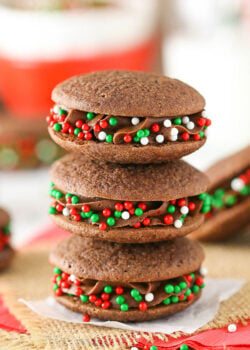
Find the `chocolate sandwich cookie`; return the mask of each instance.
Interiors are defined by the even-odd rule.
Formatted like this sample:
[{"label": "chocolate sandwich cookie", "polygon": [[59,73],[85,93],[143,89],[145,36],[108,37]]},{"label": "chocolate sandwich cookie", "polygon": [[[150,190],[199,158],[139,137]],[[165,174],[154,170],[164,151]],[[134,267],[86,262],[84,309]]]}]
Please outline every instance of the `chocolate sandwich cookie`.
[{"label": "chocolate sandwich cookie", "polygon": [[207,174],[210,180],[209,194],[204,194],[203,211],[205,213],[205,223],[196,231],[191,234],[191,237],[202,240],[211,240],[222,239],[233,234],[237,234],[243,227],[250,223],[250,145],[239,152],[236,153],[217,163],[207,170]]},{"label": "chocolate sandwich cookie", "polygon": [[0,208],[0,270],[1,270],[7,267],[10,263],[13,257],[14,253],[14,252],[10,245],[10,227],[9,229],[10,218],[7,212],[4,210]]},{"label": "chocolate sandwich cookie", "polygon": [[53,140],[66,150],[81,153],[90,158],[118,163],[157,163],[178,158],[193,152],[201,147],[206,142],[206,128],[212,123],[205,115],[205,100],[195,89],[178,80],[154,74],[128,71],[115,71],[96,72],[71,78],[56,86],[52,93],[52,99],[56,104],[48,116],[49,132]]},{"label": "chocolate sandwich cookie", "polygon": [[47,165],[51,163],[64,153],[49,137],[47,134],[47,128],[44,120],[23,120],[17,119],[5,113],[0,113],[0,170],[12,170],[22,168],[33,168],[42,165]]},{"label": "chocolate sandwich cookie", "polygon": [[199,227],[203,221],[202,204],[202,194],[207,188],[208,179],[205,175],[182,160],[177,160],[159,164],[134,164],[126,165],[110,163],[86,159],[83,155],[75,154],[68,154],[53,164],[51,168],[51,187],[49,191],[52,200],[49,212],[56,224],[73,233],[98,239],[127,243],[140,243],[158,241],[185,235]]},{"label": "chocolate sandwich cookie", "polygon": [[123,321],[141,321],[159,318],[185,309],[200,297],[204,284],[200,270],[204,255],[202,249],[197,242],[182,238],[163,242],[147,244],[123,244],[98,241],[77,236],[71,236],[59,244],[52,252],[50,256],[50,263],[55,266],[53,279],[55,296],[57,301],[73,311],[81,312],[101,319]]}]

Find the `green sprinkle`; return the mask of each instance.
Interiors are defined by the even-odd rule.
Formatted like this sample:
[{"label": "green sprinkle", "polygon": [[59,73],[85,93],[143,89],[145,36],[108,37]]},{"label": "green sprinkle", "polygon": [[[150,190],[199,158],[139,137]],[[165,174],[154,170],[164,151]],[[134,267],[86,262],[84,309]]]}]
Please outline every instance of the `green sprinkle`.
[{"label": "green sprinkle", "polygon": [[181,290],[181,288],[177,285],[175,285],[174,288],[174,292],[175,294],[179,294]]},{"label": "green sprinkle", "polygon": [[204,136],[204,132],[202,131],[201,130],[199,134],[202,139]]},{"label": "green sprinkle", "polygon": [[179,118],[175,118],[173,121],[175,125],[181,125],[181,121],[182,123],[181,118],[177,117]]},{"label": "green sprinkle", "polygon": [[180,286],[181,290],[185,290],[187,287],[187,283],[183,281],[179,283],[179,288]]},{"label": "green sprinkle", "polygon": [[134,298],[140,295],[140,294],[139,290],[135,289],[132,289],[131,292],[131,296]]},{"label": "green sprinkle", "polygon": [[137,136],[134,136],[133,139],[134,142],[139,142],[140,140],[141,139]]},{"label": "green sprinkle", "polygon": [[90,296],[81,294],[80,296],[80,300],[85,303],[89,301],[89,297]]},{"label": "green sprinkle", "polygon": [[91,221],[95,223],[99,221],[99,219],[100,219],[98,214],[93,214],[90,219],[91,219]]},{"label": "green sprinkle", "polygon": [[89,212],[85,213],[86,218],[90,218],[92,216],[93,212],[91,209]]},{"label": "green sprinkle", "polygon": [[203,213],[207,213],[211,210],[211,206],[202,206],[201,211]]},{"label": "green sprinkle", "polygon": [[82,212],[81,211],[80,215],[83,219],[87,218],[86,213]]},{"label": "green sprinkle", "polygon": [[180,302],[179,301],[179,300],[178,296],[171,296],[171,302],[176,303]]},{"label": "green sprinkle", "polygon": [[56,198],[59,199],[63,197],[63,193],[59,191],[57,191],[56,194]]},{"label": "green sprinkle", "polygon": [[59,115],[65,115],[68,113],[66,111],[60,108],[58,112]]},{"label": "green sprinkle", "polygon": [[107,220],[107,224],[110,226],[114,226],[115,224],[115,219],[113,217],[109,217]]},{"label": "green sprinkle", "polygon": [[54,183],[52,182],[50,182],[50,187],[54,187]]},{"label": "green sprinkle", "polygon": [[62,270],[57,267],[54,267],[54,273],[57,274],[61,274],[62,272]]},{"label": "green sprinkle", "polygon": [[59,287],[56,283],[55,285],[54,283],[53,290],[57,290]]},{"label": "green sprinkle", "polygon": [[193,293],[197,293],[200,289],[199,286],[195,285],[192,287],[192,289]]},{"label": "green sprinkle", "polygon": [[243,188],[240,192],[240,194],[244,196],[249,194],[250,192],[250,186],[247,186],[243,187]]},{"label": "green sprinkle", "polygon": [[88,120],[92,120],[95,116],[95,114],[91,112],[88,112],[87,114],[87,118]]},{"label": "green sprinkle", "polygon": [[224,199],[226,205],[231,206],[235,204],[237,200],[236,196],[230,195],[228,196],[226,196],[225,201]]},{"label": "green sprinkle", "polygon": [[120,305],[124,304],[125,300],[126,299],[122,296],[120,295],[116,297],[116,303]]},{"label": "green sprinkle", "polygon": [[192,292],[190,288],[189,287],[185,293],[185,296],[189,296]]},{"label": "green sprinkle", "polygon": [[205,283],[203,283],[200,287],[202,290],[205,286]]},{"label": "green sprinkle", "polygon": [[112,126],[118,125],[117,124],[117,119],[115,117],[111,117],[109,120],[109,124]]},{"label": "green sprinkle", "polygon": [[122,211],[114,211],[114,215],[116,218],[120,218],[122,213],[120,212]]},{"label": "green sprinkle", "polygon": [[174,205],[169,205],[167,209],[168,212],[170,213],[174,213],[176,209]]},{"label": "green sprinkle", "polygon": [[60,277],[59,275],[56,279],[57,283],[58,282],[63,279],[62,278],[61,275]]},{"label": "green sprinkle", "polygon": [[121,308],[121,311],[128,311],[128,304],[124,303],[125,304],[122,304],[120,308]]},{"label": "green sprinkle", "polygon": [[137,295],[139,296],[134,297],[135,301],[140,302],[142,300],[142,296],[141,295]]},{"label": "green sprinkle", "polygon": [[72,196],[71,202],[73,203],[71,204],[78,204],[79,202],[79,198],[76,196]]},{"label": "green sprinkle", "polygon": [[71,197],[73,196],[71,195],[73,194],[67,193],[65,197],[67,199]]},{"label": "green sprinkle", "polygon": [[82,131],[80,128],[75,128],[74,132],[74,136],[75,134],[77,137],[78,133]]},{"label": "green sprinkle", "polygon": [[212,196],[209,195],[204,199],[203,204],[206,205],[211,205],[212,203]]},{"label": "green sprinkle", "polygon": [[138,130],[136,134],[137,137],[140,138],[144,137],[144,130]]},{"label": "green sprinkle", "polygon": [[189,348],[189,346],[185,344],[183,344],[180,346],[180,350],[188,350]]},{"label": "green sprinkle", "polygon": [[135,215],[137,216],[141,216],[143,214],[143,210],[140,208],[136,208],[135,211]]},{"label": "green sprinkle", "polygon": [[110,294],[112,291],[112,287],[108,285],[107,284],[104,288],[104,292]]},{"label": "green sprinkle", "polygon": [[158,347],[157,347],[153,345],[150,347],[150,350],[158,350]]},{"label": "green sprinkle", "polygon": [[147,137],[150,135],[150,130],[148,129],[144,129],[144,136]]},{"label": "green sprinkle", "polygon": [[215,208],[218,208],[219,209],[223,207],[223,203],[222,200],[221,200],[217,198],[213,198],[212,202],[212,206]]},{"label": "green sprinkle", "polygon": [[200,200],[204,200],[207,196],[207,193],[202,193],[201,194],[200,193],[198,197]]},{"label": "green sprinkle", "polygon": [[223,189],[217,189],[214,194],[216,197],[220,197],[220,198],[224,196],[226,191]]},{"label": "green sprinkle", "polygon": [[166,293],[169,294],[173,293],[174,291],[174,286],[170,284],[168,285],[166,285],[165,288],[164,287]]},{"label": "green sprinkle", "polygon": [[194,281],[195,277],[194,273],[193,273],[188,274],[192,277],[192,281],[193,279]]},{"label": "green sprinkle", "polygon": [[59,123],[55,123],[54,125],[54,129],[56,132],[60,132],[62,128],[62,127]]},{"label": "green sprinkle", "polygon": [[56,214],[57,210],[56,212],[56,208],[52,207],[50,207],[49,210],[49,214],[53,215]]},{"label": "green sprinkle", "polygon": [[171,301],[170,297],[167,298],[163,300],[163,304],[168,305],[172,302]]},{"label": "green sprinkle", "polygon": [[111,143],[113,142],[113,136],[109,134],[109,135],[106,136],[106,142]]}]

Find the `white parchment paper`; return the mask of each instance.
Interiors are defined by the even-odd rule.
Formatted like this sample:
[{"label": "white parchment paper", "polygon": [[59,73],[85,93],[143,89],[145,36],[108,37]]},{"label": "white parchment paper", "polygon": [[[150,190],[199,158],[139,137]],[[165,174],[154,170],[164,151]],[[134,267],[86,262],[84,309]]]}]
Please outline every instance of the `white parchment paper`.
[{"label": "white parchment paper", "polygon": [[[228,279],[210,279],[206,278],[205,282],[206,284],[201,297],[197,302],[185,310],[173,315],[157,320],[142,322],[133,322],[125,323],[113,321],[102,321],[92,317],[88,324],[99,326],[139,331],[169,333],[180,331],[187,333],[192,333],[213,319],[217,311],[218,311],[220,302],[224,301],[234,294],[243,286],[244,282],[243,280]],[[82,314],[70,311],[63,306],[57,303],[51,295],[47,299],[35,301],[29,301],[22,299],[19,300],[36,313],[42,316],[68,322],[78,323],[82,323]]]}]

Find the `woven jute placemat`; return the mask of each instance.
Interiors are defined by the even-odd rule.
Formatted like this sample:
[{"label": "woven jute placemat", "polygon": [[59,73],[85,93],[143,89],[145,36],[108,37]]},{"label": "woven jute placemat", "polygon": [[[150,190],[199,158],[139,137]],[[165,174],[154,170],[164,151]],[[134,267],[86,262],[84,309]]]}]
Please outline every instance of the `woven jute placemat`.
[{"label": "woven jute placemat", "polygon": [[[0,275],[0,292],[3,296],[4,301],[11,311],[22,323],[27,328],[28,334],[20,334],[13,332],[0,331],[0,349],[22,350],[33,349],[68,349],[72,350],[87,349],[127,349],[132,346],[135,338],[146,337],[152,338],[153,334],[148,334],[93,326],[85,324],[74,324],[45,318],[38,316],[17,300],[21,297],[30,300],[35,300],[44,298],[51,294],[51,285],[52,267],[48,265],[48,254],[51,247],[45,244],[37,244],[19,251],[11,267]],[[208,277],[233,278],[242,278],[248,281],[240,291],[229,299],[221,304],[219,311],[213,320],[201,329],[203,330],[225,326],[232,322],[245,322],[250,319],[250,234],[247,233],[239,238],[224,243],[208,244],[203,245],[206,253],[206,259],[204,265],[209,271]],[[162,339],[167,341],[167,336],[157,334]]]}]

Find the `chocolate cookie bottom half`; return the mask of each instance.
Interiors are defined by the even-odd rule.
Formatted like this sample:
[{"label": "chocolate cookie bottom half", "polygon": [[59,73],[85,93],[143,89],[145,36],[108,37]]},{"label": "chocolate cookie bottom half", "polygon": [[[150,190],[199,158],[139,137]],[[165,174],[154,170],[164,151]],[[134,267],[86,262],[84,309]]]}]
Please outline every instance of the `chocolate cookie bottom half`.
[{"label": "chocolate cookie bottom half", "polygon": [[141,245],[127,245],[115,243],[96,241],[86,238],[72,236],[58,245],[50,255],[50,262],[54,267],[53,287],[56,300],[63,305],[71,310],[84,313],[101,319],[123,321],[141,321],[159,318],[178,312],[188,307],[198,299],[204,286],[201,270],[201,264],[204,258],[204,254],[198,243],[184,238],[178,238],[172,241]]}]

